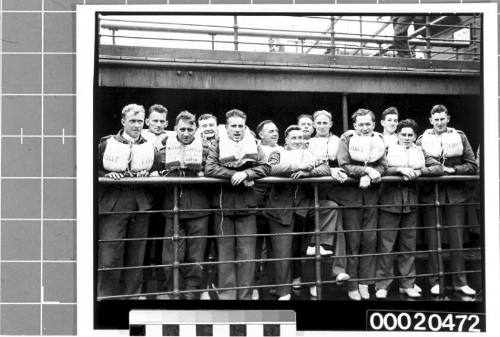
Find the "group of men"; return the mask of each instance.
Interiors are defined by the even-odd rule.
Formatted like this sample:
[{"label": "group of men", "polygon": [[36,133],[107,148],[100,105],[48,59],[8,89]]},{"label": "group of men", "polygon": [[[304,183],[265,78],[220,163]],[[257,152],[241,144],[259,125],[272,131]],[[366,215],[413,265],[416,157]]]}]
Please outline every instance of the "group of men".
[{"label": "group of men", "polygon": [[[284,133],[284,146],[278,145],[279,133],[277,125],[271,120],[262,121],[254,132],[247,127],[247,114],[237,109],[226,111],[224,124],[218,125],[216,116],[204,114],[197,119],[191,112],[183,111],[176,116],[174,131],[166,131],[168,110],[159,104],[150,107],[147,114],[142,105],[130,104],[122,109],[122,129],[117,134],[102,138],[99,144],[99,176],[111,178],[158,176],[179,177],[216,177],[229,181],[218,185],[183,184],[174,191],[172,185],[161,185],[153,195],[150,187],[141,184],[99,185],[99,198],[98,249],[98,265],[101,270],[98,275],[98,298],[118,296],[141,299],[142,271],[144,260],[150,210],[159,205],[164,214],[164,228],[162,259],[166,278],[160,299],[178,298],[199,299],[205,285],[203,271],[209,233],[215,238],[217,254],[218,299],[252,299],[256,278],[256,261],[262,257],[263,245],[272,261],[272,286],[279,300],[291,300],[292,288],[301,286],[301,265],[292,258],[304,256],[333,256],[333,275],[338,282],[347,282],[348,297],[353,300],[370,299],[369,284],[375,284],[375,298],[385,298],[394,277],[392,251],[398,251],[399,293],[418,298],[423,290],[415,283],[417,203],[424,202],[423,217],[429,253],[430,294],[441,294],[438,279],[439,264],[437,254],[435,200],[433,185],[425,184],[417,195],[414,180],[420,176],[477,174],[476,159],[465,134],[448,126],[450,116],[445,106],[437,105],[432,108],[429,119],[432,126],[419,137],[416,123],[410,119],[399,121],[398,109],[391,107],[382,112],[383,133],[375,132],[375,114],[367,109],[359,109],[352,114],[353,129],[337,137],[331,133],[332,114],[324,110],[299,116],[295,125],[288,126]],[[463,184],[454,181],[440,184],[439,202],[447,205],[440,208],[439,223],[448,234],[451,253],[451,270],[454,290],[472,296],[476,293],[467,283],[464,265],[462,234],[465,218],[463,203],[468,198]],[[318,232],[313,224],[315,200],[311,184],[298,184],[298,178],[330,176],[332,181],[318,186]],[[292,182],[268,184],[257,180],[267,176],[290,177]],[[380,182],[383,175],[402,176],[401,182]],[[173,213],[179,210],[178,234],[174,232]],[[174,268],[179,270],[179,282],[174,289]],[[309,287],[310,296],[316,296],[316,286]],[[293,235],[304,231],[313,232],[309,235]],[[347,181],[349,177],[357,180],[356,184]]]}]

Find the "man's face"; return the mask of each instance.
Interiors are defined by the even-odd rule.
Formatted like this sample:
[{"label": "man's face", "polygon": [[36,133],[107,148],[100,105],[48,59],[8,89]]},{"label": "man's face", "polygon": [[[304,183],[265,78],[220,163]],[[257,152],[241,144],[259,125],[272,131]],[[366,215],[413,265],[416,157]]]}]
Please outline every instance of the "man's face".
[{"label": "man's face", "polygon": [[131,138],[136,139],[140,136],[141,130],[143,129],[145,114],[142,112],[137,113],[131,110],[121,121],[123,128],[125,133],[129,135]]},{"label": "man's face", "polygon": [[279,138],[279,135],[277,126],[273,123],[269,123],[265,125],[264,125],[262,129],[259,134],[259,138],[260,137],[262,141],[262,145],[271,146],[276,146]]},{"label": "man's face", "polygon": [[168,123],[166,119],[166,114],[164,113],[160,113],[156,111],[152,111],[146,120],[146,124],[149,128],[150,131],[154,134],[159,135],[164,132],[164,131],[168,125]]},{"label": "man's face", "polygon": [[416,135],[414,131],[411,127],[403,127],[397,135],[399,144],[404,146],[408,148],[413,144],[416,139]]},{"label": "man's face", "polygon": [[387,114],[384,119],[380,122],[384,130],[384,133],[390,134],[394,134],[395,133],[398,122],[398,116],[395,114]]},{"label": "man's face", "polygon": [[330,129],[332,125],[331,121],[327,116],[323,115],[318,115],[320,116],[317,116],[314,122],[314,127],[316,131],[316,136],[321,137],[328,137],[330,133]]},{"label": "man's face", "polygon": [[245,130],[245,119],[235,116],[234,117],[230,117],[226,122],[226,127],[228,135],[229,138],[234,141],[237,142],[241,141],[243,138]]},{"label": "man's face", "polygon": [[304,135],[305,139],[309,139],[311,136],[314,130],[313,125],[313,121],[305,116],[298,121],[298,126],[301,128]]},{"label": "man's face", "polygon": [[177,135],[178,140],[183,144],[187,145],[188,144],[192,143],[193,139],[194,140],[196,128],[195,124],[190,122],[186,120],[180,119],[177,124],[175,128]]},{"label": "man's face", "polygon": [[303,131],[299,130],[293,130],[288,133],[288,134],[285,140],[286,144],[289,148],[293,150],[298,149],[302,149],[304,144],[304,136]]},{"label": "man's face", "polygon": [[366,115],[357,116],[354,124],[354,128],[358,135],[365,136],[371,136],[373,132],[375,124],[370,114],[366,114]]},{"label": "man's face", "polygon": [[216,137],[217,133],[217,124],[215,119],[213,118],[210,118],[199,121],[199,129],[201,134],[204,139],[211,139]]},{"label": "man's face", "polygon": [[442,112],[434,113],[429,119],[433,127],[435,132],[438,134],[440,134],[446,131],[448,123],[449,123],[450,119],[449,115],[445,112],[444,111]]}]

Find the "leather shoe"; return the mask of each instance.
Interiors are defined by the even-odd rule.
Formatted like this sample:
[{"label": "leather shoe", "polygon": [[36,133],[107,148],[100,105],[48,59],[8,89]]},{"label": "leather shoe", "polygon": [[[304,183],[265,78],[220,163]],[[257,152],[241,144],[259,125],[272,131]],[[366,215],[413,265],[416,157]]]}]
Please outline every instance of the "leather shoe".
[{"label": "leather shoe", "polygon": [[292,282],[292,288],[296,289],[300,289],[301,287],[301,278],[300,276],[298,277],[293,279]]},{"label": "leather shoe", "polygon": [[359,289],[359,293],[362,299],[367,300],[370,298],[369,289],[368,290],[368,285],[363,284],[359,284],[358,289]]},{"label": "leather shoe", "polygon": [[405,294],[409,297],[412,298],[416,298],[421,297],[421,294],[414,288],[400,288],[400,292],[401,294]]},{"label": "leather shoe", "polygon": [[461,287],[454,287],[455,291],[461,292],[461,293],[469,296],[473,296],[476,295],[476,291],[467,285],[465,285]]},{"label": "leather shoe", "polygon": [[387,297],[387,293],[388,293],[386,289],[380,288],[382,289],[378,289],[375,294],[375,297],[379,299],[386,299]]},{"label": "leather shoe", "polygon": [[358,290],[351,290],[353,291],[348,291],[348,295],[349,299],[356,301],[361,301],[361,296]]}]

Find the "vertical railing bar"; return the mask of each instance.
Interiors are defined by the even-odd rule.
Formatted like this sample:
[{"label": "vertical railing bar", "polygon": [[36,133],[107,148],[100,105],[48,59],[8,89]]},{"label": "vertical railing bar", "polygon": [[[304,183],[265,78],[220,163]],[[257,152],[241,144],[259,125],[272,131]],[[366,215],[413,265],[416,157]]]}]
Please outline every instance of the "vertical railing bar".
[{"label": "vertical railing bar", "polygon": [[212,33],[211,36],[211,42],[212,50],[215,50],[215,34]]},{"label": "vertical railing bar", "polygon": [[438,278],[440,294],[441,298],[444,294],[444,281],[443,268],[444,270],[443,263],[442,251],[441,232],[440,212],[439,191],[439,183],[435,183],[434,187],[435,199],[436,234],[436,244],[438,260]]},{"label": "vertical railing bar", "polygon": [[234,33],[234,41],[235,51],[238,51],[238,22],[236,14],[234,17],[234,27],[233,25]]},{"label": "vertical railing bar", "polygon": [[317,186],[316,182],[313,186],[314,190],[314,219],[315,229],[314,233],[315,237],[315,249],[316,251],[315,260],[316,284],[318,301],[322,299],[321,275],[321,260],[320,243],[319,210],[318,184]]},{"label": "vertical railing bar", "polygon": [[173,234],[173,239],[172,237],[173,243],[174,252],[173,275],[173,293],[175,299],[179,299],[179,254],[178,250],[179,248],[179,210],[178,189],[178,185],[174,185],[173,192],[173,199],[174,203],[173,208],[173,227],[174,225]]},{"label": "vertical railing bar", "polygon": [[429,16],[426,16],[425,32],[426,36],[425,35],[426,42],[426,46],[427,50],[426,55],[427,57],[425,58],[430,59],[431,57],[431,42],[430,25],[430,21]]},{"label": "vertical railing bar", "polygon": [[331,54],[334,55],[335,55],[335,21],[335,17],[333,16],[330,18],[331,22],[331,34],[330,32],[331,40]]},{"label": "vertical railing bar", "polygon": [[349,128],[348,121],[348,108],[347,93],[343,93],[342,96],[342,116],[343,128],[343,132],[347,132],[348,128]]},{"label": "vertical railing bar", "polygon": [[[362,40],[363,36],[363,31],[362,24],[363,26],[362,17],[361,15],[359,18],[359,23],[360,37]],[[360,52],[362,57],[364,55],[363,50],[364,45],[362,44],[364,43],[360,42],[360,48],[361,46]]]}]

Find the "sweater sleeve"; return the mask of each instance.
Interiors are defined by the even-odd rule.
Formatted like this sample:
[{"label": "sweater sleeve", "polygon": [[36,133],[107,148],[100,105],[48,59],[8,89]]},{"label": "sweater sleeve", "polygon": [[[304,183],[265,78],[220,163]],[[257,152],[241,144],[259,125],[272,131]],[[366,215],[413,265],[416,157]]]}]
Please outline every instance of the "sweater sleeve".
[{"label": "sweater sleeve", "polygon": [[244,172],[248,175],[248,180],[254,180],[260,178],[262,178],[269,175],[271,171],[271,167],[269,163],[266,161],[266,156],[260,145],[257,146],[258,154],[258,159],[256,165],[243,171]]},{"label": "sweater sleeve", "polygon": [[477,171],[477,163],[475,158],[474,153],[468,140],[465,134],[459,132],[462,142],[463,146],[462,163],[454,166],[455,174],[460,175],[474,175]]}]

